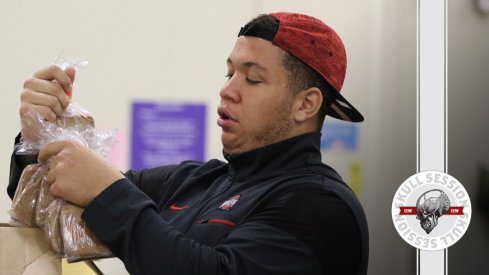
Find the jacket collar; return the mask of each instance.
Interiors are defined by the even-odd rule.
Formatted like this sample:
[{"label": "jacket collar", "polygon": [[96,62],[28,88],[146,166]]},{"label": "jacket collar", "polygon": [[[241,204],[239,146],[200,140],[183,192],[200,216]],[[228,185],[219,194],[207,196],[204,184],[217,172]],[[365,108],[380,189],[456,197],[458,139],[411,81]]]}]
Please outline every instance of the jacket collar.
[{"label": "jacket collar", "polygon": [[267,176],[271,176],[271,174],[282,173],[288,170],[307,167],[312,163],[321,164],[320,142],[321,132],[312,132],[297,136],[269,145],[251,150],[247,152],[232,155],[224,152],[224,156],[228,161],[230,176],[236,180],[246,180],[259,177]]}]

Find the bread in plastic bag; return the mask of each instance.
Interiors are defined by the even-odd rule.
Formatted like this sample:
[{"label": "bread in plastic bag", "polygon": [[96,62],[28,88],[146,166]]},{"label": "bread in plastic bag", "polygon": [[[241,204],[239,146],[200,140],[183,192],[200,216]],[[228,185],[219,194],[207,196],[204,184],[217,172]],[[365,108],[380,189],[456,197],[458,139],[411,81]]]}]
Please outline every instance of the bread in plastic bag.
[{"label": "bread in plastic bag", "polygon": [[46,236],[49,241],[51,247],[58,255],[63,256],[63,242],[61,234],[62,234],[60,222],[60,219],[59,219],[63,205],[67,202],[59,198],[56,198],[48,205],[47,210],[46,218],[44,222],[44,231]]},{"label": "bread in plastic bag", "polygon": [[42,146],[52,142],[64,140],[72,140],[89,147],[89,142],[95,138],[95,127],[94,119],[87,110],[80,105],[73,101],[71,101],[67,108],[64,111],[62,115],[53,122],[45,120],[40,114],[33,110],[29,110],[22,118],[24,124],[28,123],[37,125],[35,126],[40,128],[37,134],[33,134],[27,138],[21,137],[19,142],[15,147],[16,154],[23,155],[34,155],[38,153]]},{"label": "bread in plastic bag", "polygon": [[[81,219],[82,208],[76,207],[78,212],[73,209],[74,205],[67,203],[51,194],[49,190],[50,186],[46,179],[49,167],[49,161],[44,165],[35,164],[26,167],[17,188],[11,213],[14,220],[19,220],[23,225],[43,228],[53,250],[71,262],[76,261],[111,257],[112,253],[96,239],[92,232],[86,227]],[[21,154],[37,152],[44,145],[55,141],[68,140],[77,142],[92,149],[105,156],[115,142],[115,131],[102,131],[94,128],[94,120],[85,109],[72,101],[62,116],[54,122],[45,121],[38,115],[39,124],[43,126],[36,140],[21,140],[17,147],[17,153]],[[75,211],[77,215],[70,213]]]},{"label": "bread in plastic bag", "polygon": [[[45,124],[46,121],[35,111],[28,111],[25,115],[24,113],[21,120],[22,130],[22,135],[20,144],[16,147],[16,154],[33,155],[37,154],[42,145],[47,143],[39,139],[43,136],[43,131],[49,133],[49,128],[45,128],[50,124]],[[65,109],[61,118],[58,117],[57,121],[58,127],[67,128],[71,125],[82,125],[76,122],[72,123],[69,118],[74,117],[82,118],[87,116],[87,120],[91,120],[93,125],[93,120],[87,110],[74,102],[70,102],[70,105]],[[78,71],[85,68],[88,63],[88,59],[81,57],[77,57],[65,56],[63,52],[55,59],[54,64],[64,71],[69,67],[73,68]]]},{"label": "bread in plastic bag", "polygon": [[79,105],[75,102],[72,101],[63,114],[60,118],[55,121],[56,125],[57,125],[61,128],[66,129],[72,127],[80,127],[81,130],[88,128],[94,128],[95,126],[94,120],[87,110],[84,109]]},{"label": "bread in plastic bag", "polygon": [[48,170],[48,166],[37,164],[32,164],[27,166],[26,166],[21,175],[12,203],[11,209],[9,213],[13,220],[12,225],[18,222],[27,227],[36,227],[36,222],[35,218],[36,214],[36,210],[41,183]]},{"label": "bread in plastic bag", "polygon": [[50,191],[50,185],[44,177],[40,184],[37,204],[35,214],[35,222],[38,228],[44,228],[47,219],[51,208],[49,206],[56,198]]},{"label": "bread in plastic bag", "polygon": [[60,214],[60,223],[62,231],[63,247],[63,253],[68,262],[72,262],[84,260],[90,260],[104,258],[113,256],[112,252],[101,243],[90,229],[86,225],[81,216],[83,208],[70,203],[65,203]]},{"label": "bread in plastic bag", "polygon": [[[41,147],[46,144],[56,141],[65,140],[72,140],[105,154],[108,152],[115,140],[113,131],[99,131],[94,128],[94,121],[88,111],[75,102],[71,102],[63,114],[54,122],[45,121],[40,115],[34,112],[30,112],[27,116],[35,116],[39,123],[42,127],[39,136],[34,139],[21,139],[16,146],[16,154],[37,154]],[[47,176],[49,165],[31,164],[24,169],[19,181],[13,201],[10,213],[13,220],[11,224],[19,222],[25,226],[32,227],[36,227],[36,224],[42,228],[42,214],[49,202],[45,201],[47,194],[46,192],[41,193],[41,197],[43,204],[40,209],[39,224],[36,220],[37,211],[36,210],[42,179]]]},{"label": "bread in plastic bag", "polygon": [[[97,240],[81,219],[81,213],[83,209],[54,196],[49,191],[49,184],[46,179],[50,163],[49,159],[45,165],[36,164],[25,168],[14,197],[16,205],[12,207],[11,214],[14,221],[19,220],[24,226],[37,226],[43,229],[54,251],[72,261],[103,258],[112,256],[111,252]],[[70,101],[70,103],[60,116],[53,122],[47,121],[38,113],[32,110],[23,115],[22,125],[26,125],[37,131],[32,131],[15,146],[15,153],[21,155],[35,155],[45,145],[53,142],[67,140],[74,141],[97,152],[105,157],[115,142],[115,131],[106,131],[95,129],[95,122],[89,111],[74,101]],[[86,65],[86,59],[71,59],[57,60],[56,64],[63,69],[69,66],[79,69]]]}]

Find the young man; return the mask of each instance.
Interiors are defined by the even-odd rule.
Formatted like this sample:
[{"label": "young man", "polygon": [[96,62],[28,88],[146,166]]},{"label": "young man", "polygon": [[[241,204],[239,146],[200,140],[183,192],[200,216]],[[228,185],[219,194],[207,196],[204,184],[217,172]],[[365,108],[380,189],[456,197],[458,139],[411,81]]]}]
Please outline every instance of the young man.
[{"label": "young man", "polygon": [[[53,194],[86,208],[82,217],[98,238],[110,248],[132,274],[366,274],[368,258],[368,233],[366,220],[361,206],[355,196],[334,170],[321,162],[320,131],[325,114],[346,120],[363,121],[361,114],[340,95],[346,69],[346,57],[343,44],[335,32],[319,20],[305,15],[289,13],[275,13],[257,17],[241,29],[234,48],[227,59],[228,79],[221,90],[217,124],[222,128],[223,153],[228,163],[213,159],[205,163],[189,161],[177,165],[120,173],[109,163],[87,148],[69,141],[47,144],[37,158],[42,164],[51,159],[48,179]],[[20,111],[22,117],[29,108],[36,110],[49,120],[54,120],[68,104],[74,72],[52,66],[38,72],[25,83]],[[22,169],[28,161],[13,154],[9,192],[12,197]],[[22,135],[29,136],[35,130],[24,124]]]}]

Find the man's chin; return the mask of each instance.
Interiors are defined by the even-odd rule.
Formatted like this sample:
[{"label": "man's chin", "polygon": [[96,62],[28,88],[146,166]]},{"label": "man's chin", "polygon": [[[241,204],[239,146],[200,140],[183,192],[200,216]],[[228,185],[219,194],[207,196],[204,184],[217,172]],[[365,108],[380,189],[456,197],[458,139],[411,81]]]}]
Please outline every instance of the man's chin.
[{"label": "man's chin", "polygon": [[242,152],[240,150],[236,148],[223,145],[223,152],[227,154],[233,155],[234,154],[238,154]]},{"label": "man's chin", "polygon": [[243,145],[235,141],[227,139],[224,137],[221,138],[221,139],[223,146],[223,151],[228,154],[238,154],[243,152]]}]

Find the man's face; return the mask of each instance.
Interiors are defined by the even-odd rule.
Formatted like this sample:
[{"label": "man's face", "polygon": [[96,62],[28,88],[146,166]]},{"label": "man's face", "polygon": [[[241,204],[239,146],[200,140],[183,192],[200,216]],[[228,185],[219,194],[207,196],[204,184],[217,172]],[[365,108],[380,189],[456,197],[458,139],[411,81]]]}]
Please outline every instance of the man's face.
[{"label": "man's face", "polygon": [[233,154],[245,152],[260,147],[291,137],[291,130],[294,123],[291,112],[293,95],[287,86],[288,75],[282,63],[282,56],[284,52],[279,48],[268,41],[258,38],[246,36],[240,36],[237,41],[227,61],[228,79],[225,83],[220,93],[221,101],[218,110],[219,117],[217,123],[223,129],[221,138],[225,152]]}]

